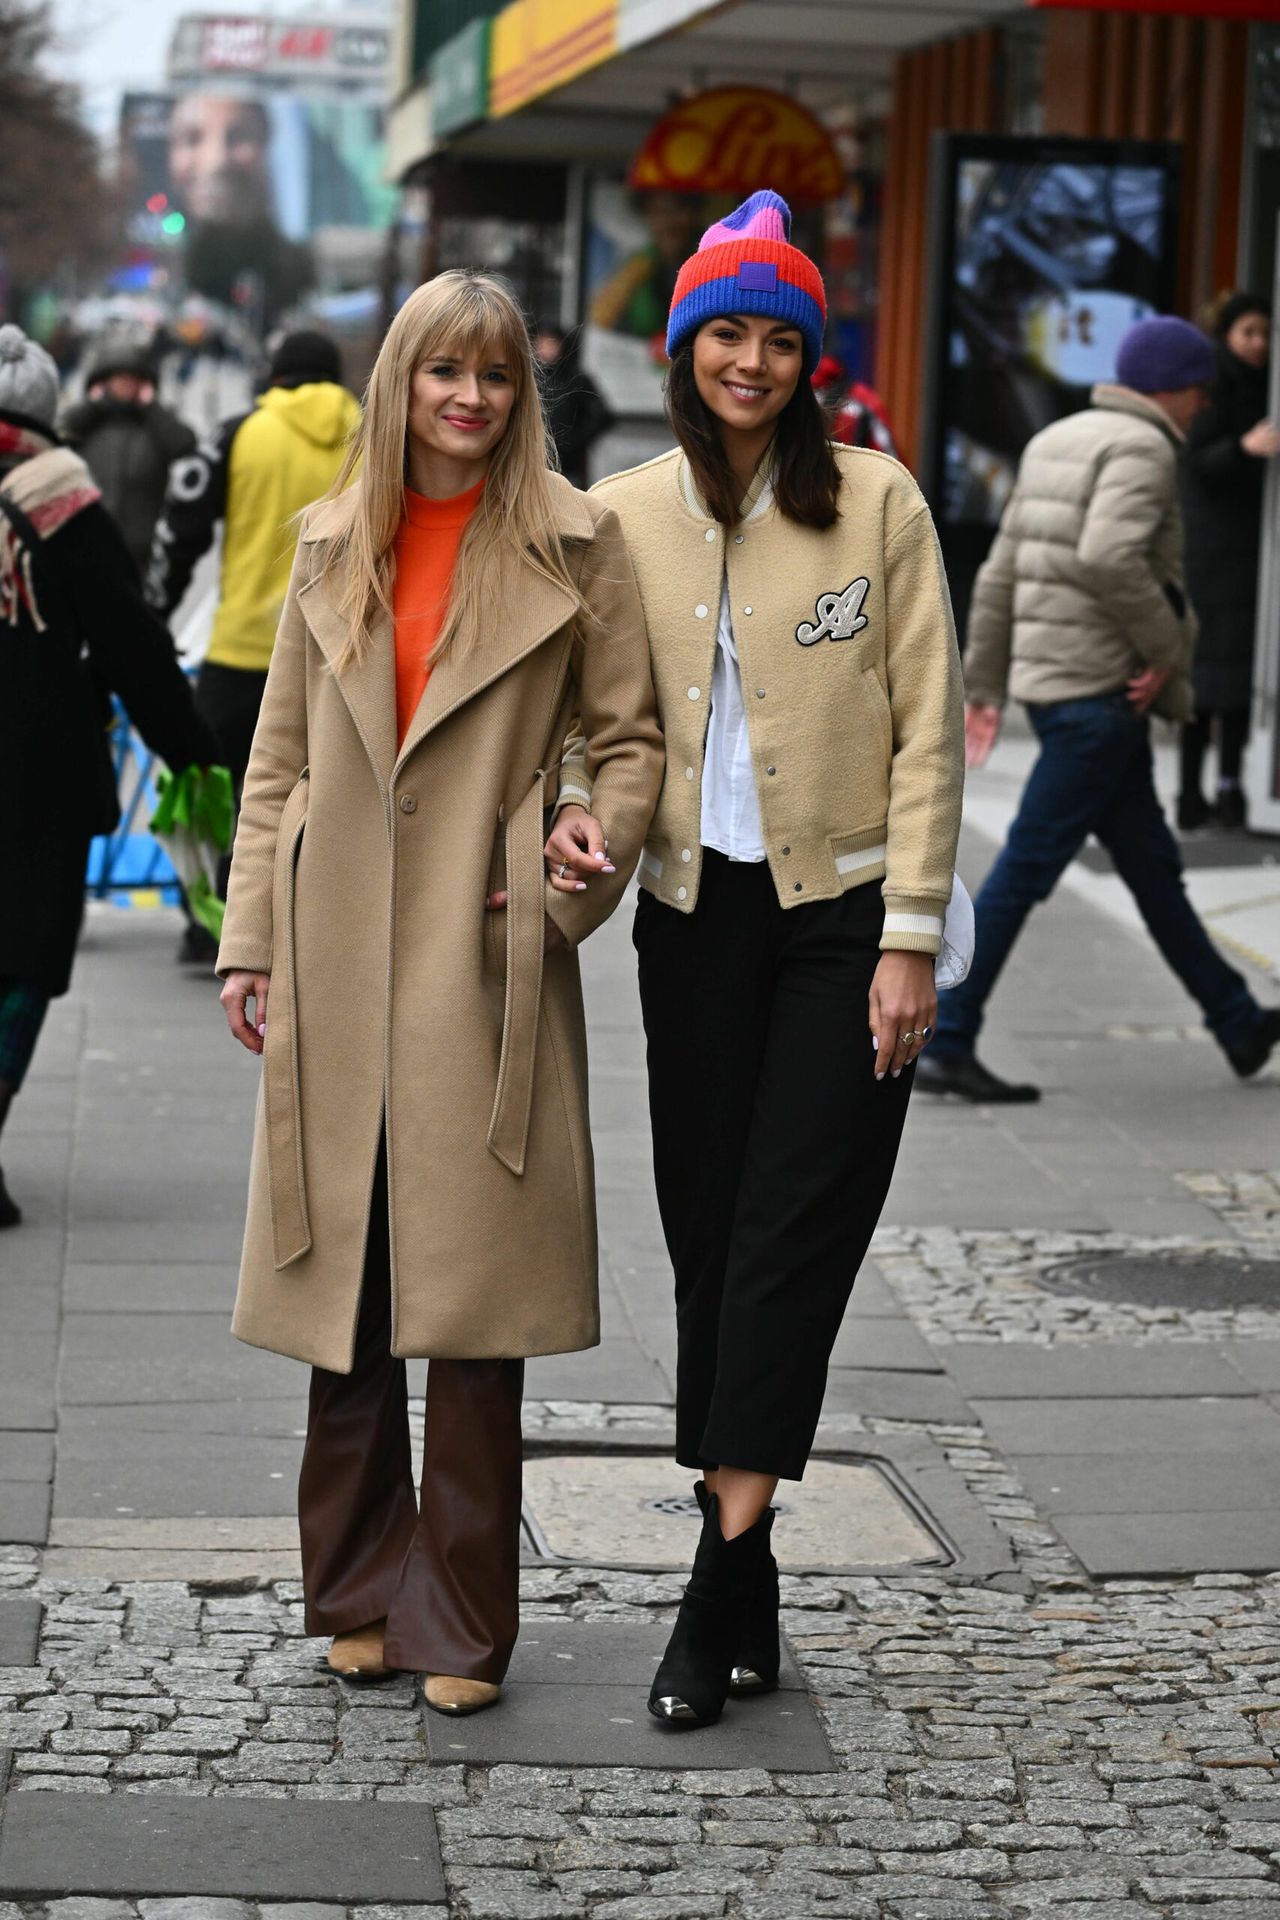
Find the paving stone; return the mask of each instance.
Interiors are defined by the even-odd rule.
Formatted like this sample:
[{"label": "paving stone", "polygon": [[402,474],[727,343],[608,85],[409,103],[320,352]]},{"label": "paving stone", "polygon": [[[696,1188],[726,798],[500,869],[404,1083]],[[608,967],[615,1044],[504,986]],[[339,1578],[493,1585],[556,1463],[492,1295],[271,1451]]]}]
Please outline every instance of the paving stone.
[{"label": "paving stone", "polygon": [[1280,1507],[1255,1511],[1245,1509],[1169,1514],[1123,1513],[1089,1514],[1054,1513],[1054,1527],[1089,1571],[1096,1574],[1190,1573],[1210,1569],[1270,1571],[1280,1567]]},{"label": "paving stone", "polygon": [[54,1436],[49,1432],[0,1430],[0,1482],[32,1482],[46,1484],[52,1481],[54,1461]]},{"label": "paving stone", "polygon": [[1108,1452],[1019,1458],[1019,1475],[1041,1512],[1166,1514],[1211,1513],[1240,1508],[1251,1510],[1280,1509],[1280,1462],[1272,1453],[1207,1454],[1192,1457]]},{"label": "paving stone", "polygon": [[955,1342],[938,1350],[949,1375],[967,1397],[985,1400],[1036,1400],[1062,1398],[1133,1398],[1217,1395],[1250,1395],[1256,1391],[1214,1344],[1188,1341],[1164,1345],[1118,1341],[1047,1346],[1009,1340],[996,1343]]},{"label": "paving stone", "polygon": [[273,1399],[296,1387],[296,1364],[276,1354],[245,1348],[227,1338],[224,1313],[203,1315],[75,1314],[66,1319],[59,1386],[60,1400],[67,1405],[135,1404],[142,1401],[178,1404],[212,1398],[231,1400]]},{"label": "paving stone", "polygon": [[941,1355],[919,1334],[899,1308],[896,1319],[886,1314],[870,1318],[846,1317],[831,1354],[831,1366],[842,1369],[939,1374],[944,1370]]},{"label": "paving stone", "polygon": [[942,1374],[902,1373],[872,1369],[831,1367],[824,1403],[824,1415],[846,1412],[911,1421],[965,1424],[972,1419],[967,1402]]},{"label": "paving stone", "polygon": [[432,1816],[427,1808],[379,1803],[356,1805],[251,1799],[188,1799],[125,1793],[76,1803],[74,1813],[52,1796],[28,1792],[11,1796],[0,1832],[0,1893],[36,1896],[66,1893],[198,1894],[272,1898],[429,1901],[443,1899],[444,1889]]},{"label": "paving stone", "polygon": [[[633,1685],[643,1703],[670,1632],[666,1626],[641,1624],[615,1625],[556,1619],[525,1621],[513,1657],[509,1677],[512,1683],[534,1684]],[[804,1692],[806,1682],[784,1640],[779,1686],[784,1690]],[[720,1789],[697,1786],[690,1791],[735,1791],[730,1785]]]},{"label": "paving stone", "polygon": [[[35,1662],[38,1648],[42,1613],[39,1601],[32,1597],[12,1596],[0,1600],[0,1668],[28,1666]],[[7,1690],[0,1683],[0,1694]]]},{"label": "paving stone", "polygon": [[579,1353],[536,1358],[526,1364],[526,1394],[531,1398],[554,1400],[587,1400],[632,1404],[671,1405],[674,1401],[672,1389],[661,1369],[633,1341],[606,1341],[596,1348]]},{"label": "paving stone", "polygon": [[[539,1762],[552,1765],[619,1766],[666,1769],[678,1764],[676,1742],[682,1755],[697,1734],[680,1736],[656,1721],[646,1712],[644,1691],[634,1686],[564,1684],[555,1686],[514,1683],[505,1688],[502,1703],[482,1714],[459,1721],[428,1713],[427,1736],[433,1762],[475,1765]],[[813,1708],[803,1694],[780,1693],[749,1704],[731,1703],[715,1732],[715,1761],[719,1768],[745,1767],[827,1772],[834,1761]]]},{"label": "paving stone", "polygon": [[1003,1401],[975,1396],[972,1406],[995,1446],[1011,1456],[1132,1452],[1199,1456],[1205,1453],[1257,1452],[1274,1455],[1275,1468],[1280,1471],[1280,1414],[1258,1399],[1209,1400],[1156,1398],[1056,1399],[1044,1397],[1036,1401]]}]

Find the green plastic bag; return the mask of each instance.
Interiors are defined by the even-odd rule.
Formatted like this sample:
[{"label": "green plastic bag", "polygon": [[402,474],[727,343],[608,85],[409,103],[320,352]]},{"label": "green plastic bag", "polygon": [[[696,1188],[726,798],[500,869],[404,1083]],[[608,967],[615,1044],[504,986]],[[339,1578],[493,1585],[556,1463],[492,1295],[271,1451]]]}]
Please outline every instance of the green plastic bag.
[{"label": "green plastic bag", "polygon": [[157,779],[158,804],[150,822],[150,831],[163,847],[182,884],[192,917],[216,939],[220,939],[225,906],[217,891],[217,871],[220,858],[230,850],[234,812],[232,779],[227,767],[216,766],[203,770],[193,765],[176,774],[162,770]]}]

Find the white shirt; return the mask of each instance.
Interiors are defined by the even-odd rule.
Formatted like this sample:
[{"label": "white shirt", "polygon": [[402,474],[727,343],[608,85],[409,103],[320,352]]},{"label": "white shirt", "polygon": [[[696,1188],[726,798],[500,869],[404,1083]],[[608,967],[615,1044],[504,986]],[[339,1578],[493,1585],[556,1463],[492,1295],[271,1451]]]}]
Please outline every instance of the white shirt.
[{"label": "white shirt", "polygon": [[701,803],[701,843],[740,863],[764,862],[766,855],[736,647],[732,628],[727,577],[722,580],[715,663],[713,670],[710,711],[704,758]]}]

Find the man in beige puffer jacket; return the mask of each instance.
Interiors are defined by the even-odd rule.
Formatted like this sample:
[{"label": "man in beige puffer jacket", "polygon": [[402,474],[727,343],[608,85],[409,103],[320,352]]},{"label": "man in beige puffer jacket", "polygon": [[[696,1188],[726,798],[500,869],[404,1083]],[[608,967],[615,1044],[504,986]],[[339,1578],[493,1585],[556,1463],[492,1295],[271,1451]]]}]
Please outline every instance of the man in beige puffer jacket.
[{"label": "man in beige puffer jacket", "polygon": [[1189,668],[1196,629],[1183,586],[1177,470],[1185,429],[1204,402],[1214,360],[1208,340],[1184,321],[1165,317],[1138,322],[1120,343],[1115,384],[1094,388],[1091,408],[1052,424],[1029,442],[995,542],[975,584],[965,658],[967,763],[981,766],[995,743],[1007,694],[1023,701],[1042,748],[1008,838],[975,903],[977,952],[967,980],[942,996],[934,1041],[916,1065],[916,1087],[986,1102],[1038,1100],[1038,1088],[1006,1084],[977,1061],[974,1048],[987,998],[1032,906],[1046,898],[1091,833],[1106,847],[1166,960],[1203,1009],[1207,1024],[1241,1078],[1259,1071],[1280,1038],[1280,1010],[1263,1010],[1206,934],[1185,893],[1180,855],[1155,793],[1148,715],[1152,710],[1178,722],[1191,716]]}]

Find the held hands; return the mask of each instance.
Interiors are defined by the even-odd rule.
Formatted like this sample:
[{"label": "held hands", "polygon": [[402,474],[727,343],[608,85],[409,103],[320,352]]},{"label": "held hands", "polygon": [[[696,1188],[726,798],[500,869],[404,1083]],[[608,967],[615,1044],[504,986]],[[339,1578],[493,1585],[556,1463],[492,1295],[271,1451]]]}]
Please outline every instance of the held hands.
[{"label": "held hands", "polygon": [[617,870],[608,858],[608,842],[601,823],[582,806],[568,805],[561,810],[544,849],[549,882],[555,890],[570,893],[586,890],[588,880],[597,873],[612,874]]},{"label": "held hands", "polygon": [[[259,1055],[263,1053],[269,988],[269,974],[238,970],[228,974],[219,997],[226,1016],[231,1034],[249,1051]],[[253,1022],[248,1019],[246,1010],[249,999],[254,1000],[255,1010]]]},{"label": "held hands", "polygon": [[869,1024],[875,1056],[875,1078],[880,1082],[890,1073],[895,1080],[906,1066],[913,1062],[925,1045],[937,1018],[937,998],[934,980],[934,957],[930,954],[896,950],[884,951],[875,973],[869,995]]},{"label": "held hands", "polygon": [[970,702],[965,705],[965,753],[966,767],[973,769],[981,768],[985,764],[999,737],[1002,716],[1000,707]]}]

